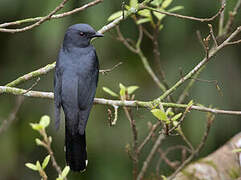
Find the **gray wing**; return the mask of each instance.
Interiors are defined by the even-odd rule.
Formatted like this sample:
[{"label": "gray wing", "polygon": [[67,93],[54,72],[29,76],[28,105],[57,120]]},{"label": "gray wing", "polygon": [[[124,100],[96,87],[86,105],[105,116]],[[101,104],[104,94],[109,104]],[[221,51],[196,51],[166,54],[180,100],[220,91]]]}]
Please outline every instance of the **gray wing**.
[{"label": "gray wing", "polygon": [[98,59],[95,53],[94,52],[95,57],[94,55],[95,60],[93,66],[93,67],[87,75],[83,77],[81,76],[79,77],[78,82],[78,96],[79,114],[79,128],[78,128],[81,134],[83,134],[84,131],[86,126],[90,111],[93,104],[94,99],[96,91],[98,81],[99,69]]},{"label": "gray wing", "polygon": [[60,117],[61,101],[61,93],[62,83],[62,79],[59,67],[58,66],[58,59],[57,61],[55,70],[54,79],[54,96],[55,112],[55,126],[57,130],[59,129],[60,121]]}]

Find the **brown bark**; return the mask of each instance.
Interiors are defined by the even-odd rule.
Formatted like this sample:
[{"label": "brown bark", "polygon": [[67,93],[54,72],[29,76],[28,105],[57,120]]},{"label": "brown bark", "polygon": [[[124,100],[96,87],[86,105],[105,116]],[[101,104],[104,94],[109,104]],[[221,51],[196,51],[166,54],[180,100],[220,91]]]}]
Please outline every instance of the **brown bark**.
[{"label": "brown bark", "polygon": [[176,178],[173,179],[178,180],[193,180],[197,179],[198,180],[202,179],[215,180],[230,180],[239,179],[241,174],[241,153],[234,153],[233,150],[237,148],[241,148],[241,132],[240,132],[224,145],[208,156],[188,165],[183,171],[177,174]]}]

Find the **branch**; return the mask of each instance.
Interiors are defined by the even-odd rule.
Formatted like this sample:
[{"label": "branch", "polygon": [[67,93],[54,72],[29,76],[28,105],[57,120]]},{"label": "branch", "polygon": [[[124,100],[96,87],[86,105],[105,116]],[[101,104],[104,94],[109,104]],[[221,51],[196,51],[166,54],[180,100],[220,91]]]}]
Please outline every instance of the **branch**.
[{"label": "branch", "polygon": [[53,11],[46,16],[42,18],[37,22],[31,25],[27,26],[23,28],[17,29],[10,29],[0,28],[0,32],[5,32],[14,33],[23,32],[34,28],[40,25],[51,18],[51,16],[55,14],[58,11],[64,7],[65,3],[68,3],[66,2],[70,0],[63,0],[60,4],[60,5],[56,7]]},{"label": "branch", "polygon": [[212,21],[222,13],[225,7],[225,5],[224,3],[217,13],[213,16],[209,18],[199,18],[188,16],[178,14],[174,13],[172,13],[165,11],[157,10],[157,9],[146,6],[143,6],[144,9],[148,9],[156,12],[170,16],[172,16],[183,19],[187,19],[195,21],[205,22],[209,22]]},{"label": "branch", "polygon": [[203,148],[206,141],[209,133],[210,131],[210,129],[214,119],[214,116],[212,115],[207,118],[206,129],[203,136],[201,141],[197,148],[193,151],[191,155],[182,163],[170,177],[168,177],[168,180],[171,180],[176,177],[176,176],[187,164],[191,162],[191,161],[202,149]]},{"label": "branch", "polygon": [[[194,179],[210,179],[214,180],[227,179],[235,179],[238,177],[232,177],[232,173],[237,173],[238,176],[240,173],[240,153],[235,153],[232,151],[236,148],[240,148],[241,137],[241,133],[239,133],[221,147],[211,154],[206,157],[194,162],[189,165],[181,172],[179,172],[175,178],[175,180],[185,180]],[[237,158],[238,155],[238,160]]]},{"label": "branch", "polygon": [[16,118],[16,116],[23,102],[24,98],[23,97],[19,97],[16,99],[16,103],[15,106],[7,119],[6,119],[1,123],[0,130],[0,134],[3,133]]},{"label": "branch", "polygon": [[183,77],[174,85],[169,89],[163,93],[160,97],[155,100],[155,103],[159,103],[165,98],[172,93],[181,85],[187,80],[189,79],[197,73],[201,68],[205,66],[208,61],[220,50],[224,47],[230,45],[228,44],[241,30],[241,26],[240,26],[221,44],[217,47],[211,50],[208,57],[206,57],[190,71],[187,75]]},{"label": "branch", "polygon": [[157,139],[150,152],[146,159],[143,163],[143,165],[139,174],[138,175],[137,180],[142,180],[147,169],[149,164],[151,161],[155,153],[164,139],[166,137],[162,134],[160,134]]},{"label": "branch", "polygon": [[[51,16],[49,19],[50,20],[54,19],[63,18],[63,17],[71,15],[84,10],[88,8],[89,7],[93,6],[103,1],[104,0],[96,0],[92,2],[91,2],[80,7],[67,12]],[[40,20],[44,17],[36,17],[34,18],[30,18],[16,21],[12,22],[11,22],[0,24],[0,28],[1,28],[14,25],[20,25],[24,23],[26,23],[35,22]]]},{"label": "branch", "polygon": [[[135,100],[129,101],[123,100],[125,101],[119,100],[112,100],[100,98],[95,98],[94,101],[95,104],[109,105],[114,106],[114,105],[119,106],[136,107],[154,108],[153,103],[154,105],[155,100],[151,101],[139,101]],[[0,95],[3,94],[22,95],[22,96],[40,98],[49,99],[53,99],[54,95],[52,92],[28,91],[30,92],[24,93],[28,90],[17,88],[8,87],[4,86],[0,86]],[[237,115],[241,115],[241,111],[237,111],[221,110],[209,108],[202,106],[198,106],[192,105],[194,106],[191,106],[190,110],[195,110],[205,112],[209,112],[215,114],[224,114]],[[186,104],[166,103],[162,102],[164,103],[160,103],[165,107],[182,108],[186,108],[189,106]]]}]

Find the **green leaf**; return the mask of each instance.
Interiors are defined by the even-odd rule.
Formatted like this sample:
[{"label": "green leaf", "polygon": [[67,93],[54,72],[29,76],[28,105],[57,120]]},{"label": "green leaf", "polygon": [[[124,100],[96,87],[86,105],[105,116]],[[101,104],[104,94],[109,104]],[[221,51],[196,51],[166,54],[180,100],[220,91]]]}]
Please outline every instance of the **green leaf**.
[{"label": "green leaf", "polygon": [[35,164],[30,163],[26,163],[25,166],[34,171],[38,171],[38,170]]},{"label": "green leaf", "polygon": [[150,10],[146,9],[138,11],[138,14],[141,16],[151,18],[151,14]]},{"label": "green leaf", "polygon": [[139,87],[137,86],[131,86],[127,87],[127,90],[128,94],[131,94],[135,92]]},{"label": "green leaf", "polygon": [[182,9],[184,9],[184,7],[182,6],[176,6],[168,10],[168,12],[173,12],[178,11]]},{"label": "green leaf", "polygon": [[168,122],[169,121],[167,116],[165,112],[159,109],[152,109],[151,111],[154,116],[158,119],[162,121]]},{"label": "green leaf", "polygon": [[172,109],[173,108],[168,108],[166,111],[166,115],[169,116],[173,116],[175,114],[171,111]]},{"label": "green leaf", "polygon": [[167,180],[166,176],[162,175],[161,176],[161,177],[163,180]]},{"label": "green leaf", "polygon": [[66,166],[63,170],[61,174],[61,177],[64,178],[68,175],[70,168],[69,166]]},{"label": "green leaf", "polygon": [[182,115],[182,113],[178,113],[180,114],[176,114],[173,118],[170,119],[173,121],[177,121]]},{"label": "green leaf", "polygon": [[163,0],[153,0],[150,4],[155,6],[157,6],[155,7],[160,6],[160,4],[161,4]]},{"label": "green leaf", "polygon": [[112,96],[118,97],[118,95],[110,89],[106,87],[102,87],[102,88],[104,91]]},{"label": "green leaf", "polygon": [[38,131],[44,128],[43,127],[43,126],[39,124],[35,123],[30,123],[30,125],[32,128],[33,129]]},{"label": "green leaf", "polygon": [[[154,12],[152,13],[156,16],[154,17],[158,17],[156,18],[160,21],[167,15],[163,14],[162,14],[158,12]],[[163,9],[159,9],[157,10],[164,11]]]},{"label": "green leaf", "polygon": [[119,84],[120,90],[120,96],[123,97],[125,96],[126,88],[122,83]]},{"label": "green leaf", "polygon": [[138,0],[130,0],[130,6],[136,8],[138,5]]},{"label": "green leaf", "polygon": [[191,100],[188,104],[186,109],[189,109],[193,104],[193,100]]},{"label": "green leaf", "polygon": [[50,121],[50,117],[46,115],[45,115],[41,117],[40,122],[39,124],[43,126],[45,128],[49,126]]},{"label": "green leaf", "polygon": [[241,152],[241,148],[237,149],[232,150],[233,153],[240,153]]},{"label": "green leaf", "polygon": [[39,172],[42,168],[39,161],[36,162],[36,167]]},{"label": "green leaf", "polygon": [[174,0],[165,0],[162,4],[162,8],[164,9],[168,7],[172,2]]},{"label": "green leaf", "polygon": [[47,156],[46,156],[42,164],[42,168],[45,169],[46,165],[47,166],[50,159],[50,155],[49,155]]},{"label": "green leaf", "polygon": [[37,138],[36,137],[35,141],[37,145],[42,146],[44,145],[44,142]]},{"label": "green leaf", "polygon": [[164,26],[161,24],[159,27],[159,31],[161,31],[162,30]]},{"label": "green leaf", "polygon": [[148,22],[152,21],[151,20],[150,18],[143,18],[141,19],[140,19],[136,22],[138,25],[141,24]]},{"label": "green leaf", "polygon": [[[108,21],[112,21],[122,16],[123,15],[123,11],[118,11],[109,16]],[[124,15],[128,12],[124,10]]]}]

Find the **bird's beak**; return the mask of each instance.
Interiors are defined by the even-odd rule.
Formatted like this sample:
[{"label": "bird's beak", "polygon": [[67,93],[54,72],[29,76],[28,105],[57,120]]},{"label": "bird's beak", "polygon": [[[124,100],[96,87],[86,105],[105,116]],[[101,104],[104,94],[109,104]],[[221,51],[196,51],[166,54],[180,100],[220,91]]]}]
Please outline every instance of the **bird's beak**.
[{"label": "bird's beak", "polygon": [[102,33],[96,32],[94,36],[93,34],[93,37],[103,37],[104,35]]}]

